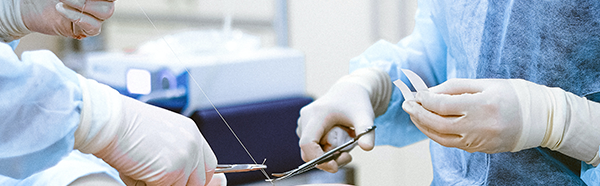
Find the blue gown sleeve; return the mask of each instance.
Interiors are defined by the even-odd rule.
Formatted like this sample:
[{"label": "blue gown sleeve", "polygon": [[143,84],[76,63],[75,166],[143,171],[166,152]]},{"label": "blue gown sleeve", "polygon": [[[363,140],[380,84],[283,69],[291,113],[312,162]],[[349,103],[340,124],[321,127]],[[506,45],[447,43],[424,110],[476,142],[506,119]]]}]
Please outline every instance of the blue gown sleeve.
[{"label": "blue gown sleeve", "polygon": [[580,177],[587,185],[592,186],[600,186],[600,168],[594,166],[586,163],[582,161],[581,164],[581,173]]},{"label": "blue gown sleeve", "polygon": [[[350,61],[350,72],[360,68],[376,67],[388,72],[392,81],[402,79],[406,84],[410,86],[408,79],[402,73],[400,69],[410,69],[416,73],[430,86],[436,85],[446,80],[446,45],[431,18],[431,9],[430,2],[424,1],[419,1],[416,17],[416,23],[412,34],[403,39],[399,43],[395,44],[384,41],[379,41],[370,47],[363,53]],[[374,123],[377,127],[376,134],[376,145],[389,145],[400,147],[408,145],[426,138],[412,123],[408,114],[402,110],[401,105],[404,100],[399,90],[394,85],[392,96],[386,113],[376,118]]]},{"label": "blue gown sleeve", "polygon": [[0,43],[0,119],[0,166],[0,174],[18,179],[25,178],[35,173],[50,167],[56,164],[73,150],[74,138],[74,133],[79,123],[82,100],[82,96],[76,73],[64,66],[60,60],[50,51],[36,51],[23,53],[20,61],[9,44]]}]

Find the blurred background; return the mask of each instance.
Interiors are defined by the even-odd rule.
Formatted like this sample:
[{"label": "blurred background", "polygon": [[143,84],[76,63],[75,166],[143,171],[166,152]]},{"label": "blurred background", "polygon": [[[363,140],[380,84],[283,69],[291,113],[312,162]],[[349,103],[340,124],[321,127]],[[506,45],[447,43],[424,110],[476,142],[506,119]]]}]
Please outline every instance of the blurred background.
[{"label": "blurred background", "polygon": [[[301,97],[316,99],[323,95],[337,79],[348,73],[348,61],[361,53],[380,38],[395,43],[412,32],[417,4],[416,0],[376,0],[354,1],[332,0],[328,1],[312,0],[124,0],[117,0],[115,14],[104,24],[101,35],[80,40],[76,40],[38,34],[31,34],[22,39],[16,51],[19,55],[25,50],[49,49],[61,58],[67,66],[90,78],[98,77],[101,83],[103,77],[97,70],[102,64],[115,66],[122,65],[131,70],[127,65],[134,66],[139,65],[139,60],[127,61],[133,58],[149,61],[153,59],[169,59],[182,62],[186,66],[188,60],[201,58],[205,61],[224,61],[249,65],[244,67],[248,73],[266,73],[269,78],[278,78],[280,70],[261,59],[272,59],[294,61],[281,66],[282,70],[301,73],[291,77],[280,76],[288,82],[272,82],[269,86],[276,87],[266,94],[259,92],[255,95],[273,95],[274,100],[282,100],[283,94],[302,94]],[[354,159],[343,176],[352,180],[347,183],[358,185],[428,185],[433,178],[428,147],[429,139],[403,148],[379,146],[368,153],[356,148],[351,153]],[[208,90],[225,89],[231,92],[246,90],[242,87],[227,88],[229,80],[211,79],[212,75],[202,76],[209,71],[228,67],[215,67],[192,70],[192,76],[207,79],[201,82],[215,82]],[[251,97],[235,100],[227,100],[231,95],[219,93],[214,100],[219,100],[219,95],[225,97],[224,107],[260,102],[266,102],[264,97]],[[191,109],[192,87],[187,87],[187,101],[188,115],[206,108],[200,103]],[[182,41],[181,38],[193,38],[189,41],[206,42],[201,47]],[[180,75],[179,65],[167,66],[175,76]],[[207,114],[196,114],[197,120],[210,121]],[[154,75],[156,68],[135,67]],[[154,42],[168,39],[170,49]],[[187,53],[169,57],[169,49]],[[265,154],[267,163],[280,153]],[[311,173],[310,176],[327,178],[327,174]],[[263,143],[257,139],[249,139],[247,143]],[[298,161],[289,161],[289,167],[297,166]],[[116,81],[104,80],[108,84],[121,85]],[[243,180],[230,185],[244,185]],[[148,58],[148,56],[161,55],[164,51],[164,56]],[[247,157],[244,153],[230,155]],[[293,184],[303,184],[312,182],[301,181]],[[231,49],[230,43],[234,43],[237,48]],[[297,144],[292,144],[288,148],[297,148]],[[211,37],[226,38],[217,41]],[[293,88],[280,88],[286,84]],[[137,93],[138,99],[145,93]],[[241,56],[233,60],[230,56]],[[281,89],[296,91],[291,93]],[[230,146],[240,146],[236,142]],[[175,59],[184,55],[184,59]],[[287,126],[293,130],[296,126]],[[197,53],[214,53],[206,55]],[[196,54],[190,57],[189,53]],[[212,143],[213,148],[218,148]]]}]

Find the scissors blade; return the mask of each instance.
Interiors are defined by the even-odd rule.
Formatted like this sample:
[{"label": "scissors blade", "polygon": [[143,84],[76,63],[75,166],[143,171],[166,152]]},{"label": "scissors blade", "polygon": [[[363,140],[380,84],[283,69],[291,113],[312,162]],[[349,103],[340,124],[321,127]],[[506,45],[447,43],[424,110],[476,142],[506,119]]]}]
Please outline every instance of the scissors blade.
[{"label": "scissors blade", "polygon": [[242,172],[257,171],[255,170],[266,169],[267,167],[267,165],[259,164],[219,164],[221,165],[217,165],[217,167],[215,171],[215,173],[227,173]]}]

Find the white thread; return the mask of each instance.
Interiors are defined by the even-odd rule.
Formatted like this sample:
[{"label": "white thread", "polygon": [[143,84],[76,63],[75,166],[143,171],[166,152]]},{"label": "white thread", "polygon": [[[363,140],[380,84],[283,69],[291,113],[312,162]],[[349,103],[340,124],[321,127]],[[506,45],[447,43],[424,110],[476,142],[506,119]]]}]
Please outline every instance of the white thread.
[{"label": "white thread", "polygon": [[[184,65],[183,67],[188,74],[190,74],[190,78],[194,83],[200,90],[204,96],[208,101],[213,108],[217,113],[221,119],[226,125],[230,131],[246,152],[254,163],[257,164],[257,162],[256,161],[248,150],[236,134],[222,115],[204,91],[199,84],[191,74],[186,66]],[[147,14],[139,3],[138,0],[134,0],[144,15],[153,27],[156,33],[157,32],[158,34],[158,29],[154,23]],[[177,60],[178,62],[182,63],[180,59],[172,48],[163,36],[161,36],[161,38],[166,44]],[[275,185],[264,169],[261,169],[261,171],[266,178],[270,181],[273,186]],[[266,162],[266,157],[265,160]]]}]

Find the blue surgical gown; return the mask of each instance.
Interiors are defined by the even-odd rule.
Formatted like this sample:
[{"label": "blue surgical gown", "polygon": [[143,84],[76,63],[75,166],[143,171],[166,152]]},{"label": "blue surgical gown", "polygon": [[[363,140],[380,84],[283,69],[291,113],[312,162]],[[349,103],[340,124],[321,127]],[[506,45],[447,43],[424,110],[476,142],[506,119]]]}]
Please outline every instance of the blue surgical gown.
[{"label": "blue surgical gown", "polygon": [[100,159],[91,154],[84,154],[77,150],[73,150],[69,155],[64,158],[56,165],[23,179],[16,179],[5,177],[0,175],[0,185],[7,186],[65,186],[80,178],[94,174],[103,174],[110,177],[122,185],[125,185],[120,179],[118,171]]},{"label": "blue surgical gown", "polygon": [[[429,86],[437,85],[451,78],[519,78],[553,87],[557,87],[594,101],[600,101],[600,35],[600,2],[592,0],[572,1],[548,1],[544,0],[524,1],[501,0],[497,1],[474,1],[470,0],[442,1],[425,0],[419,1],[414,32],[396,44],[380,41],[371,46],[364,53],[350,60],[350,71],[360,68],[377,67],[388,72],[392,80],[400,79],[409,84],[399,69],[411,69],[421,76]],[[537,185],[541,184],[564,185],[600,185],[600,170],[560,153],[543,148],[533,148],[514,153],[509,152],[493,154],[477,153],[469,153],[460,149],[444,147],[432,141],[430,145],[430,150],[434,171],[433,185]],[[398,89],[394,89],[388,110],[385,114],[375,119],[377,145],[392,145],[401,147],[426,138],[412,123],[408,115],[401,108],[403,99]]]},{"label": "blue surgical gown", "polygon": [[20,60],[13,50],[17,42],[11,43],[0,43],[0,155],[0,175],[21,179],[53,166],[66,156],[73,150],[74,140],[74,133],[79,123],[82,98],[80,86],[75,72],[65,67],[57,57],[49,51],[35,51],[23,53]]}]

